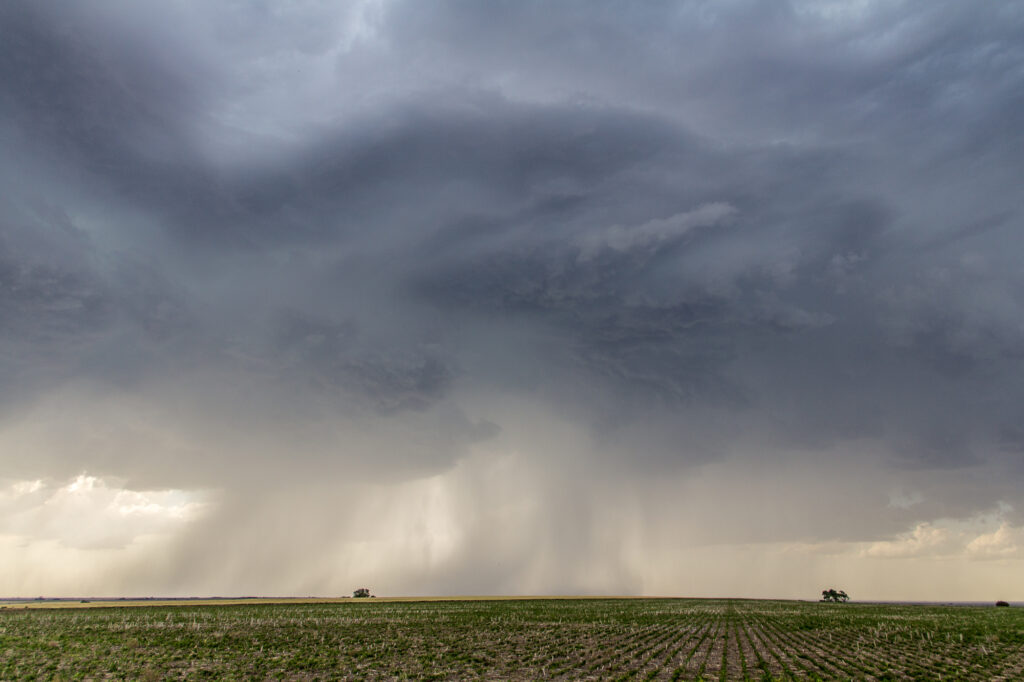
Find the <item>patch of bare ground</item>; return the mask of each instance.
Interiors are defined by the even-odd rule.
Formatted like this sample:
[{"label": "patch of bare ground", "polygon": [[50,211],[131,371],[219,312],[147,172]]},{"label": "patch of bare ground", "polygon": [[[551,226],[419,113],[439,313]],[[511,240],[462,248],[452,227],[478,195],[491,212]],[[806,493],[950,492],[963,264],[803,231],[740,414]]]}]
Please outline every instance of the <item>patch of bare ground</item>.
[{"label": "patch of bare ground", "polygon": [[673,677],[674,671],[679,668],[696,649],[705,636],[711,623],[692,623],[684,627],[679,628],[669,644],[658,657],[651,658],[650,667],[642,679],[649,680],[659,680],[678,679]]},{"label": "patch of bare ground", "polygon": [[664,679],[673,680],[682,679],[687,666],[700,649],[707,638],[712,627],[712,623],[706,622],[688,632],[687,637],[680,641],[666,657],[663,662],[661,669],[655,679]]},{"label": "patch of bare ground", "polygon": [[[776,638],[805,673],[812,678],[819,677],[826,679],[848,679],[856,675],[856,671],[845,662],[845,652],[835,646],[830,633],[818,633],[813,637],[802,632],[784,632],[775,626],[770,626]],[[825,638],[829,640],[826,645]]]},{"label": "patch of bare ground", "polygon": [[993,681],[1014,680],[1020,680],[1024,679],[1024,645],[1020,645],[1015,647],[1010,648],[1002,663],[994,672]]},{"label": "patch of bare ground", "polygon": [[744,623],[741,628],[746,636],[749,647],[754,653],[755,665],[758,671],[756,677],[760,679],[775,679],[784,676],[784,669],[770,647],[766,646],[754,627]]},{"label": "patch of bare ground", "polygon": [[753,650],[744,639],[737,620],[733,620],[728,626],[730,640],[725,655],[725,679],[752,679]]},{"label": "patch of bare ground", "polygon": [[727,630],[725,620],[719,620],[717,628],[710,640],[710,644],[706,652],[705,658],[698,672],[699,679],[709,680],[718,679],[722,670],[723,656],[727,642]]}]

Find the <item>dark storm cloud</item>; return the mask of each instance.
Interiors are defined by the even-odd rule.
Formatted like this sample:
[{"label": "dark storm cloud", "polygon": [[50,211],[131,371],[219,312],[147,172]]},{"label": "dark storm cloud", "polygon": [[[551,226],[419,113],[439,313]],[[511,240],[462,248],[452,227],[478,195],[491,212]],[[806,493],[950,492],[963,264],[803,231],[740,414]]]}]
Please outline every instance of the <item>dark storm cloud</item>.
[{"label": "dark storm cloud", "polygon": [[108,35],[109,26],[83,8],[63,7],[56,3],[14,3],[4,3],[2,18],[7,38],[0,50],[0,77],[4,85],[1,105],[9,130],[26,137],[32,154],[56,163],[73,165],[79,182],[106,181],[126,197],[140,195],[141,200],[154,191],[181,193],[195,181],[185,158],[190,150],[182,148],[192,118],[198,114],[198,90],[187,79],[188,56],[164,54],[142,36]]},{"label": "dark storm cloud", "polygon": [[[13,190],[0,199],[0,371],[5,419],[63,389],[155,405],[167,433],[188,434],[189,446],[145,449],[145,437],[118,447],[74,448],[16,464],[26,477],[92,471],[146,485],[286,487],[322,477],[392,482],[451,470],[474,444],[505,439],[566,475],[579,469],[587,481],[636,480],[732,458],[828,466],[837,451],[871,443],[879,472],[926,476],[969,470],[988,483],[1009,469],[1019,483],[1024,285],[1017,258],[1021,246],[1023,4],[968,7],[960,3],[564,3],[376,3],[277,9],[259,4],[184,4],[148,13],[129,3],[106,2],[70,9],[57,3],[5,3],[0,10],[0,178]],[[947,483],[927,483],[948,502],[921,505],[930,515],[965,514],[1020,496],[1008,479],[955,494]],[[508,398],[590,433],[593,448],[558,448],[556,436],[494,406]],[[578,482],[551,511],[569,520],[544,541],[568,547],[574,502],[585,505],[587,485]],[[843,538],[894,531],[893,520],[880,514],[849,517]],[[828,531],[795,523],[770,533],[820,536]],[[231,514],[243,516],[251,499],[236,489]]]},{"label": "dark storm cloud", "polygon": [[328,391],[334,388],[349,389],[363,395],[379,409],[387,413],[428,407],[452,382],[452,372],[442,361],[429,355],[415,354],[402,358],[375,357],[372,353],[356,351],[354,340],[357,331],[351,323],[333,324],[329,322],[293,316],[284,316],[270,353],[281,361],[281,372],[301,379]]}]

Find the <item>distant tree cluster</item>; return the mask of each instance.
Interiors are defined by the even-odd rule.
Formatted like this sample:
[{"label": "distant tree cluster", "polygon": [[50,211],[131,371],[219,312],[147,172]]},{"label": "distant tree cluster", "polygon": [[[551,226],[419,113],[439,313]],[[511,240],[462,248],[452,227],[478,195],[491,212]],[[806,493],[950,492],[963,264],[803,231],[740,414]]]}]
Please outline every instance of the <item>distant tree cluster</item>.
[{"label": "distant tree cluster", "polygon": [[367,588],[357,588],[353,593],[353,598],[367,598],[371,596],[370,590]]},{"label": "distant tree cluster", "polygon": [[822,590],[822,602],[843,603],[849,601],[849,596],[845,591],[832,589]]}]

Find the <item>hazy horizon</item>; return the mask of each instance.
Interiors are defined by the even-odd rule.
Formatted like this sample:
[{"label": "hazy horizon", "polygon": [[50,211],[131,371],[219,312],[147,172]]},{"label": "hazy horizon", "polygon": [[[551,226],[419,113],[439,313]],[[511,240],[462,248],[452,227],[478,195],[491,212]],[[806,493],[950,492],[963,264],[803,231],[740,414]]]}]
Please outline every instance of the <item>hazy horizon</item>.
[{"label": "hazy horizon", "polygon": [[383,594],[652,594],[812,599],[831,586],[858,600],[990,601],[1024,599],[1024,191],[1024,2],[737,1],[660,3],[359,0],[281,3],[10,0],[0,8],[0,447],[0,593],[35,595],[349,594],[361,585]]},{"label": "hazy horizon", "polygon": [[[198,602],[210,602],[219,605],[227,603],[264,603],[268,604],[365,602],[501,601],[562,600],[598,601],[667,600],[706,602],[732,601],[825,603],[823,599],[733,596],[692,597],[684,595],[532,594],[432,595],[417,594],[399,595],[372,595],[368,598],[356,597],[350,594],[326,595],[198,595],[178,596],[156,595],[112,596],[81,594],[62,596],[0,596],[0,607],[13,604],[38,605],[43,606],[57,602],[88,604],[95,608],[125,602],[125,606],[167,602],[188,605]],[[893,600],[851,599],[846,604],[877,605],[968,606],[993,607],[993,600]],[[1024,601],[998,600],[1012,607],[1024,606]]]}]

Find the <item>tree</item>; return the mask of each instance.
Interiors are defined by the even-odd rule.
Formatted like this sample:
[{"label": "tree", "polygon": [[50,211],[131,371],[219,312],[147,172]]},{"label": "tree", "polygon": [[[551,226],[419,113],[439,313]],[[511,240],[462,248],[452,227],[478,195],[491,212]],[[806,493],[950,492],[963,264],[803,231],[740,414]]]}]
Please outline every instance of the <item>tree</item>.
[{"label": "tree", "polygon": [[370,597],[370,590],[367,588],[357,588],[353,593],[353,598],[366,598]]},{"label": "tree", "polygon": [[830,588],[822,591],[822,602],[844,603],[849,600],[848,594],[844,591]]}]

